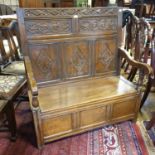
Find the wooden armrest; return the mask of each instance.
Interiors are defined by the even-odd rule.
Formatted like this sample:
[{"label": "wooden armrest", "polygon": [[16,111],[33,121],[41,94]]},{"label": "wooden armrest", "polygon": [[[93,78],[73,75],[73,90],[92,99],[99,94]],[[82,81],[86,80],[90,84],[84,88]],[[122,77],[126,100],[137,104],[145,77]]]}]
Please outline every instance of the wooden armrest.
[{"label": "wooden armrest", "polygon": [[135,60],[132,59],[131,56],[128,55],[126,50],[121,47],[119,49],[119,55],[123,58],[125,58],[128,62],[129,64],[138,69],[143,69],[144,73],[148,75],[150,78],[154,78],[154,73],[152,67],[145,63],[139,62]]},{"label": "wooden armrest", "polygon": [[39,106],[38,97],[38,90],[35,78],[34,77],[32,70],[31,62],[28,56],[25,56],[24,59],[26,70],[28,81],[29,86],[32,97],[32,102],[31,102],[33,107],[37,108]]},{"label": "wooden armrest", "polygon": [[33,96],[38,96],[38,90],[37,86],[36,81],[34,78],[34,76],[32,70],[31,62],[28,56],[25,56],[24,58],[26,70],[28,81],[30,88],[30,90]]}]

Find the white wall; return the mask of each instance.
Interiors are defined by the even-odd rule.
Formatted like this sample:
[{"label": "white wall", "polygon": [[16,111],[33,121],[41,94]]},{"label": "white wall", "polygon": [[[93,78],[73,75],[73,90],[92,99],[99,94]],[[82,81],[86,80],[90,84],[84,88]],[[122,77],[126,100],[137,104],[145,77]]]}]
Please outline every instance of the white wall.
[{"label": "white wall", "polygon": [[19,4],[18,0],[0,0],[0,4],[4,4],[9,5],[13,10],[17,10],[16,9],[19,5]]}]

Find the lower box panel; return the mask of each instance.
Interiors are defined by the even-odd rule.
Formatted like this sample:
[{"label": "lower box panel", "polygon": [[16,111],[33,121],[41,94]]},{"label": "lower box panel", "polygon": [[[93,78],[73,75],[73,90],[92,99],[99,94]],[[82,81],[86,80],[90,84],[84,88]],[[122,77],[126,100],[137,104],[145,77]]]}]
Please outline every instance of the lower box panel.
[{"label": "lower box panel", "polygon": [[43,115],[42,121],[43,135],[45,139],[45,141],[50,141],[58,139],[79,133],[80,133],[103,126],[104,124],[108,124],[116,122],[120,122],[126,120],[135,118],[137,114],[139,102],[137,97],[130,97],[123,100],[117,100],[114,102],[100,103],[96,106],[96,102],[93,107],[92,105],[90,108],[87,106],[84,107],[79,109],[79,112],[77,108],[75,113],[74,111],[73,111],[63,114],[63,110],[60,115],[60,112],[53,116],[48,115],[48,117],[44,116]]}]

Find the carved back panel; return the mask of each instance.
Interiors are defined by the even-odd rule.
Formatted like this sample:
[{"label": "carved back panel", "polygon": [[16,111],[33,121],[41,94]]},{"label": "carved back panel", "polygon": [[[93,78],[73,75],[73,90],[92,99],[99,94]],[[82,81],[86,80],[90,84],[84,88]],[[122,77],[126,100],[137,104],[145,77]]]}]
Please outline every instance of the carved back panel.
[{"label": "carved back panel", "polygon": [[51,82],[56,82],[87,77],[101,76],[108,75],[117,74],[118,66],[118,54],[117,56],[119,19],[118,12],[119,8],[115,7],[104,7],[100,8],[72,8],[30,9],[19,9],[17,12],[19,25],[21,36],[22,47],[24,54],[30,57],[35,78],[39,86],[40,84]]}]

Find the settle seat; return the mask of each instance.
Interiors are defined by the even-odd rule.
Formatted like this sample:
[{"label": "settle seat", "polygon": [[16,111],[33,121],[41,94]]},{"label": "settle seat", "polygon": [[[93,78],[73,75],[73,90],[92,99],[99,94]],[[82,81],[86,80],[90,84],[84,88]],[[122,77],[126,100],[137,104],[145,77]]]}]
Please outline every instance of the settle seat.
[{"label": "settle seat", "polygon": [[17,11],[18,15],[18,20],[21,37],[21,42],[22,50],[24,53],[25,64],[29,88],[29,94],[30,104],[33,116],[38,147],[40,147],[45,143],[100,127],[104,125],[122,121],[136,119],[140,104],[139,93],[131,83],[120,76],[120,56],[124,57],[130,63],[136,67],[142,68],[146,74],[150,75],[152,70],[147,66],[130,59],[122,48],[117,49],[121,41],[120,40],[122,23],[121,19],[122,9],[115,7],[105,7],[101,8],[56,8],[24,9],[20,9]]}]

